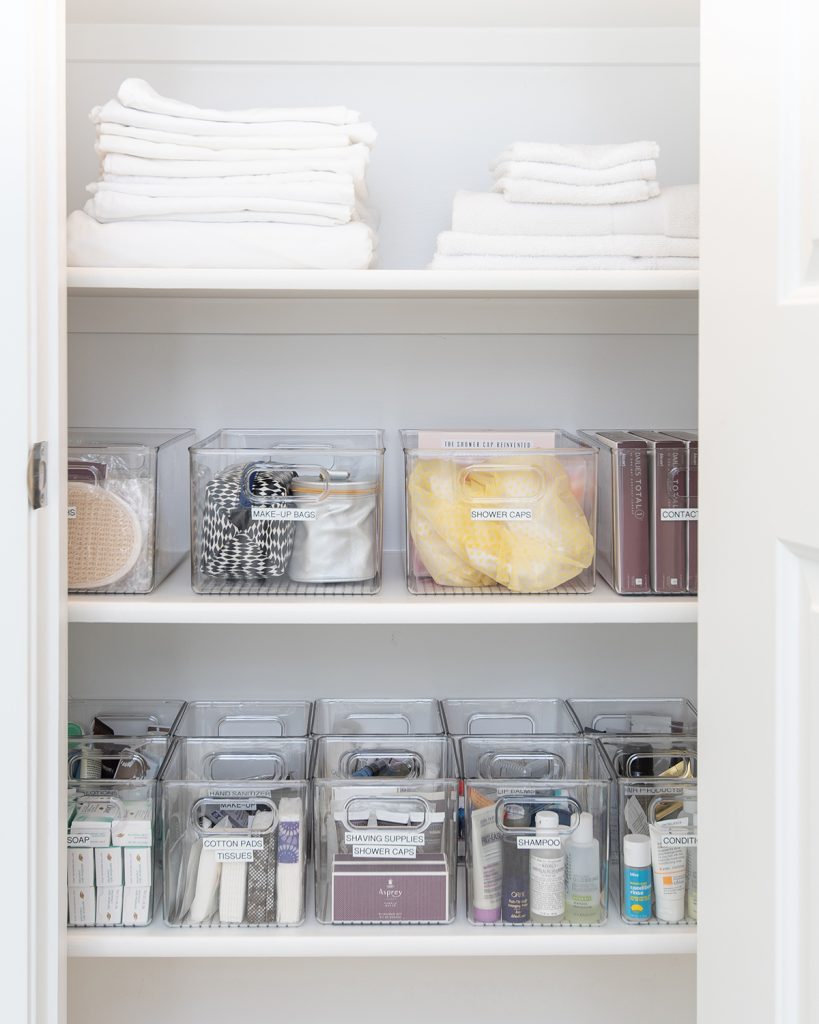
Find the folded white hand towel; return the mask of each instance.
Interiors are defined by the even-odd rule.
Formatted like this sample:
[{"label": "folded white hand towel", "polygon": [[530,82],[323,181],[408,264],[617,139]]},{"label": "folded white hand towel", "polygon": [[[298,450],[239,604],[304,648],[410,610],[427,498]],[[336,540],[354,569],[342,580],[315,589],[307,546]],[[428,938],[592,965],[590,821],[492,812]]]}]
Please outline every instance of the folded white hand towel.
[{"label": "folded white hand towel", "polygon": [[606,185],[574,185],[560,184],[524,179],[502,178],[496,182],[495,190],[501,192],[508,202],[547,203],[578,205],[596,205],[640,202],[659,195],[660,189],[658,182],[637,180]]},{"label": "folded white hand towel", "polygon": [[199,147],[154,142],[122,136],[100,135],[95,146],[97,155],[122,154],[150,159],[171,160],[198,160],[203,162],[280,161],[298,159],[309,164],[315,159],[336,159],[366,166],[369,161],[369,149],[361,144],[308,150],[290,149],[229,149],[215,150]]},{"label": "folded white hand towel", "polygon": [[636,258],[624,256],[562,257],[462,255],[442,256],[435,257],[429,266],[430,270],[543,270],[564,271],[589,270],[697,270],[699,263],[698,259],[670,257],[646,258]]},{"label": "folded white hand towel", "polygon": [[583,145],[548,143],[516,143],[507,148],[491,165],[491,169],[504,161],[529,161],[560,164],[577,167],[595,169],[608,168],[635,161],[654,160],[659,156],[659,145],[649,140],[623,144]]},{"label": "folded white hand towel", "polygon": [[145,81],[134,77],[124,80],[118,91],[117,98],[123,106],[159,114],[208,120],[235,122],[311,121],[340,125],[358,122],[359,114],[342,106],[297,108],[268,107],[229,111],[203,108],[160,95]]},{"label": "folded white hand towel", "polygon": [[[285,172],[301,172],[332,171],[349,175],[357,182],[363,181],[367,163],[354,157],[320,157],[315,155],[283,157],[274,160],[216,161],[152,159],[115,153],[110,153],[102,159],[102,171],[106,175],[184,178],[223,177],[278,174]],[[355,147],[349,147],[342,152],[349,154]]]},{"label": "folded white hand towel", "polygon": [[155,113],[123,106],[118,100],[112,100],[101,106],[93,107],[89,117],[95,124],[114,123],[127,127],[183,133],[199,136],[215,135],[237,137],[244,139],[251,137],[288,135],[330,135],[344,142],[374,143],[378,134],[371,124],[362,122],[346,124],[333,124],[311,119],[303,121],[281,120],[276,121],[246,122],[217,121]]},{"label": "folded white hand towel", "polygon": [[[197,219],[208,220],[211,214],[223,215],[219,219],[242,221],[248,219],[276,222],[279,214],[288,214],[288,223],[300,223],[295,217],[321,218],[329,224],[346,224],[354,217],[355,207],[351,205],[258,197],[195,196],[187,197],[158,197],[134,195],[111,191],[101,191],[87,201],[84,208],[86,213],[101,222],[146,219],[176,220],[181,215],[199,215]],[[261,215],[251,218],[242,216],[248,213]],[[306,223],[316,223],[312,219]]]},{"label": "folded white hand towel", "polygon": [[596,169],[579,168],[568,165],[520,161],[504,161],[496,166],[493,173],[496,180],[502,178],[525,179],[555,183],[579,185],[600,185],[639,180],[655,180],[657,175],[656,163],[653,159],[622,164],[612,168]]},{"label": "folded white hand towel", "polygon": [[145,223],[123,222],[100,224],[82,211],[75,211],[68,217],[67,232],[68,265],[78,267],[142,267],[274,269],[365,269],[371,264],[374,251],[374,235],[367,225],[357,222],[330,228],[301,225],[254,223],[195,223],[157,222]]},{"label": "folded white hand towel", "polygon": [[321,126],[315,126],[313,133],[284,133],[276,135],[249,136],[198,135],[176,131],[167,131],[126,126],[112,122],[101,122],[98,126],[99,136],[117,136],[128,139],[186,147],[195,151],[201,149],[217,152],[227,150],[308,150],[331,149],[352,145],[348,136],[321,132]]},{"label": "folded white hand towel", "polygon": [[126,196],[195,198],[199,197],[252,198],[275,199],[313,203],[330,203],[354,206],[356,199],[355,188],[351,178],[330,175],[330,181],[280,182],[277,176],[259,175],[245,183],[236,178],[164,179],[134,179],[130,181],[108,180],[92,182],[85,189],[94,196],[100,193],[119,193]]},{"label": "folded white hand towel", "polygon": [[497,235],[566,235],[644,234],[696,238],[699,233],[699,185],[692,184],[664,188],[658,197],[639,203],[594,206],[510,203],[499,194],[462,191],[456,193],[453,206],[452,229],[461,232]]},{"label": "folded white hand towel", "polygon": [[592,257],[597,256],[660,257],[676,257],[697,258],[699,249],[699,239],[677,238],[655,235],[540,236],[530,235],[498,235],[466,233],[447,231],[438,235],[436,255],[451,255]]}]

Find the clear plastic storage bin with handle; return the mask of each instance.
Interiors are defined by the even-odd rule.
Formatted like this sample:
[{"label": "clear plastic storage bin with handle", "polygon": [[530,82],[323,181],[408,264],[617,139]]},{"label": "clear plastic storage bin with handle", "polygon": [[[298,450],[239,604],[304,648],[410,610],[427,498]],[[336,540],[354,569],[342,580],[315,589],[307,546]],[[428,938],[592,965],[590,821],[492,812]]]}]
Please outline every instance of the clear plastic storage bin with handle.
[{"label": "clear plastic storage bin with handle", "polygon": [[589,735],[614,734],[697,734],[697,714],[694,705],[687,698],[570,698],[567,703],[577,723],[579,730]]},{"label": "clear plastic storage bin with handle", "polygon": [[402,431],[406,479],[407,583],[412,594],[513,593],[589,593],[595,586],[595,543],[597,450],[562,430],[523,430],[501,431],[440,429]]},{"label": "clear plastic storage bin with handle", "polygon": [[367,735],[442,735],[445,731],[439,702],[432,698],[321,698],[314,702],[311,734],[315,736],[328,735],[344,736]]},{"label": "clear plastic storage bin with handle", "polygon": [[309,791],[307,780],[309,740],[293,738],[234,738],[180,738],[175,741],[162,777],[162,807],[164,863],[164,919],[169,925],[189,927],[278,927],[299,925],[304,922],[306,862],[308,849]]},{"label": "clear plastic storage bin with handle", "polygon": [[394,736],[322,737],[316,741],[313,777],[315,822],[314,841],[316,918],[322,924],[445,924],[454,920],[456,901],[458,775],[452,742],[444,737]]},{"label": "clear plastic storage bin with handle", "polygon": [[186,706],[184,701],[163,699],[75,698],[68,697],[68,737],[87,736],[139,737],[156,734],[172,737],[175,733]]},{"label": "clear plastic storage bin with handle", "polygon": [[187,737],[304,737],[308,735],[312,703],[307,701],[263,700],[241,701],[195,701],[189,702],[179,724],[177,735]]},{"label": "clear plastic storage bin with handle", "polygon": [[345,594],[374,594],[380,589],[382,558],[383,432],[379,430],[343,430],[223,429],[191,448],[192,583],[195,593],[243,594],[276,593],[296,595]]},{"label": "clear plastic storage bin with handle", "polygon": [[454,698],[442,700],[441,705],[447,732],[452,736],[518,735],[559,734],[574,735],[580,731],[574,718],[568,709],[565,701],[559,698],[479,698],[469,699]]},{"label": "clear plastic storage bin with handle", "polygon": [[607,736],[598,740],[616,788],[618,809],[615,841],[619,855],[618,882],[621,916],[627,924],[681,925],[697,923],[697,742],[694,736],[630,736]]},{"label": "clear plastic storage bin with handle", "polygon": [[180,563],[188,549],[186,449],[194,439],[194,432],[171,429],[109,428],[68,430],[68,590],[77,593],[143,594],[151,592]]},{"label": "clear plastic storage bin with handle", "polygon": [[68,923],[71,927],[145,926],[152,922],[156,868],[155,846],[157,815],[157,782],[168,748],[167,737],[154,736],[137,739],[73,737],[68,741],[67,841],[67,889]]},{"label": "clear plastic storage bin with handle", "polygon": [[469,922],[478,925],[597,926],[606,922],[608,905],[608,880],[610,780],[594,740],[577,737],[548,737],[462,737],[459,743],[465,789],[466,829],[467,911]]}]

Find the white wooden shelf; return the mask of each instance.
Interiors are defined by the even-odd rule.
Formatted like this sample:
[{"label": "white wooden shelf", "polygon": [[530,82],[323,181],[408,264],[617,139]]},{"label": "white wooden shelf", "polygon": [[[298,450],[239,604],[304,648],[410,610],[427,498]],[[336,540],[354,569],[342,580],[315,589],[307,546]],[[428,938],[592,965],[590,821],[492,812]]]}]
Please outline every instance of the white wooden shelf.
[{"label": "white wooden shelf", "polygon": [[696,296],[698,289],[698,271],[539,271],[313,270],[88,268],[67,268],[69,294],[77,296],[214,297],[327,297],[374,298],[553,297],[661,297],[684,298]]},{"label": "white wooden shelf", "polygon": [[68,603],[69,621],[86,623],[291,624],[484,624],[695,623],[698,605],[694,597],[622,597],[614,593],[600,577],[592,595],[513,595],[413,596],[406,591],[401,554],[389,551],[384,558],[384,580],[381,592],[374,596],[247,596],[195,595],[190,588],[190,567],[186,559],[152,595],[140,596],[105,595],[70,595]]}]

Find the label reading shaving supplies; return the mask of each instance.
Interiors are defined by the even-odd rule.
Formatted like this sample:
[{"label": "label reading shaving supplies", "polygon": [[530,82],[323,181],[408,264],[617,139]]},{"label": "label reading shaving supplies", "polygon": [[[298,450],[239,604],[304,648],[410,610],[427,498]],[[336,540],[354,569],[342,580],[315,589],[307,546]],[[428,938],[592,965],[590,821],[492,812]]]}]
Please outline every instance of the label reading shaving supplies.
[{"label": "label reading shaving supplies", "polygon": [[252,507],[251,512],[251,520],[256,521],[292,521],[296,522],[317,520],[319,511],[315,509],[293,508],[280,508]]},{"label": "label reading shaving supplies", "polygon": [[533,509],[529,508],[471,508],[470,517],[473,522],[523,522],[532,521],[534,517]]}]

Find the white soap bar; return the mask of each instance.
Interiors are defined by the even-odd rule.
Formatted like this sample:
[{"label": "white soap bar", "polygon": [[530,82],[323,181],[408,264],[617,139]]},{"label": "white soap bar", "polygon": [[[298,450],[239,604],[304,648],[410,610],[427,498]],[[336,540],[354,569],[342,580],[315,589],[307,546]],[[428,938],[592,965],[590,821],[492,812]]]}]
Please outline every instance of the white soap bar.
[{"label": "white soap bar", "polygon": [[112,823],[112,842],[114,846],[143,847],[149,847],[153,844],[152,829],[150,821],[128,820],[120,820]]},{"label": "white soap bar", "polygon": [[67,857],[67,883],[69,887],[94,887],[94,849],[69,849]]},{"label": "white soap bar", "polygon": [[90,887],[72,887],[68,889],[68,903],[69,923],[75,925],[95,925],[95,888]]},{"label": "white soap bar", "polygon": [[72,837],[88,837],[86,845],[94,847],[111,845],[111,823],[105,821],[81,819],[78,814],[72,822],[68,840],[69,847],[76,845],[83,845],[81,838],[72,841]]},{"label": "white soap bar", "polygon": [[151,847],[128,847],[123,850],[124,860],[124,885],[131,887],[139,887],[150,886],[152,881],[151,870]]},{"label": "white soap bar", "polygon": [[122,921],[123,925],[142,925],[147,924],[150,916],[151,902],[151,886],[140,887],[126,886],[123,891],[123,900]]},{"label": "white soap bar", "polygon": [[96,925],[101,926],[121,925],[123,908],[123,888],[119,886],[110,886],[97,889],[96,898]]},{"label": "white soap bar", "polygon": [[96,881],[97,887],[123,886],[123,852],[121,848],[113,847],[106,848],[96,848],[95,853]]}]

